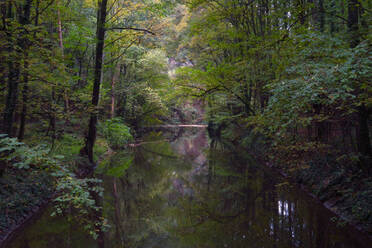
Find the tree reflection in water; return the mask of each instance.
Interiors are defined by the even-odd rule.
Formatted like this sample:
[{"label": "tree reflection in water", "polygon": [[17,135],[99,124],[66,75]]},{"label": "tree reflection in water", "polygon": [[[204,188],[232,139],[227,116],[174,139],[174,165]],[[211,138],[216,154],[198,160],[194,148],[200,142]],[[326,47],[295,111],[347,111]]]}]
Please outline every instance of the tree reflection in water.
[{"label": "tree reflection in water", "polygon": [[[125,177],[121,179],[123,187],[119,190],[122,209],[127,209],[120,218],[125,231],[121,233],[128,247],[291,247],[349,247],[366,247],[354,238],[348,237],[347,228],[337,228],[335,223],[331,222],[329,213],[306,197],[279,180],[268,172],[247,155],[241,156],[220,148],[208,149],[208,142],[204,129],[193,133],[186,132],[173,143],[150,144],[139,147],[135,152],[134,164],[129,168]],[[118,238],[114,238],[110,241],[117,244]]]},{"label": "tree reflection in water", "polygon": [[[218,145],[209,148],[205,129],[195,128],[178,132],[181,136],[174,140],[166,134],[150,133],[142,145],[133,147],[131,151],[117,152],[101,164],[101,171],[104,175],[105,193],[103,206],[105,215],[112,227],[105,235],[105,247],[154,248],[188,248],[192,247],[209,248],[228,247],[241,248],[285,248],[290,247],[313,248],[351,248],[368,247],[368,241],[349,227],[339,227],[329,219],[333,216],[313,200],[283,181],[247,154],[238,154]],[[14,248],[29,247],[35,248],[94,247],[94,241],[88,238],[82,230],[62,219],[52,218],[46,213],[41,219],[26,229],[10,246]],[[172,141],[166,143],[165,138]]]}]

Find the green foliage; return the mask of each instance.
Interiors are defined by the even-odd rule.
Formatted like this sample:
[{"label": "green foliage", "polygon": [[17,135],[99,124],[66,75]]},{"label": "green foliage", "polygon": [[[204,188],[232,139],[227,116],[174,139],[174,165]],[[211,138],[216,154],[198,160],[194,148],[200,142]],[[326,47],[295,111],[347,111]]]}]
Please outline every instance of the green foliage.
[{"label": "green foliage", "polygon": [[[60,155],[49,155],[51,150],[44,146],[29,147],[23,143],[19,142],[14,138],[9,138],[2,135],[0,139],[0,154],[1,152],[0,163],[5,162],[9,165],[7,170],[12,171],[17,170],[22,174],[27,173],[31,174],[35,178],[43,178],[49,186],[47,197],[53,198],[53,194],[57,196],[52,200],[55,202],[55,210],[52,215],[61,214],[72,208],[76,209],[79,216],[79,220],[87,226],[90,232],[96,230],[94,225],[102,225],[101,222],[93,222],[88,218],[92,212],[100,210],[92,196],[92,191],[102,196],[101,180],[93,178],[87,178],[79,179],[72,171],[69,165],[61,162],[64,157]],[[26,201],[28,196],[22,196]],[[17,188],[13,189],[17,192]]]},{"label": "green foliage", "polygon": [[[325,35],[321,35],[314,32],[294,38],[293,42],[296,46],[293,56],[290,60],[290,65],[285,72],[285,79],[274,82],[266,86],[271,91],[271,97],[263,114],[253,117],[253,123],[258,124],[257,128],[262,127],[260,131],[265,133],[272,137],[278,136],[281,140],[283,135],[291,129],[295,127],[306,127],[315,122],[321,122],[327,120],[334,120],[339,118],[340,112],[345,116],[355,111],[357,106],[363,104],[370,104],[371,98],[370,80],[371,72],[370,52],[364,42],[354,49],[350,49],[346,48],[347,44],[341,40]],[[320,113],[315,113],[314,106],[320,106],[324,109],[336,109],[338,112]],[[364,92],[360,95],[361,90]]]},{"label": "green foliage", "polygon": [[120,165],[109,169],[106,174],[110,176],[117,177],[119,178],[120,177],[124,175],[126,171],[129,167],[132,161],[127,159]]},{"label": "green foliage", "polygon": [[30,173],[29,171],[12,168],[8,168],[0,178],[0,229],[2,230],[2,234],[17,221],[21,220],[34,211],[36,207],[41,206],[46,202],[52,193],[50,179],[46,173]]},{"label": "green foliage", "polygon": [[167,61],[165,53],[160,49],[148,49],[145,47],[133,45],[128,51],[126,58],[121,62],[126,68],[125,73],[120,76],[120,84],[115,86],[116,97],[124,100],[119,102],[117,109],[117,116],[121,117],[131,126],[137,127],[147,125],[156,124],[160,122],[159,117],[167,115],[168,107],[168,96],[172,94],[167,71]]},{"label": "green foliage", "polygon": [[114,118],[112,119],[106,120],[102,125],[101,129],[104,136],[108,142],[109,146],[114,149],[117,149],[125,147],[129,142],[133,140],[133,138],[130,132],[130,128],[128,127],[124,124],[122,119],[118,118]]},{"label": "green foliage", "polygon": [[57,140],[55,146],[53,150],[53,154],[59,154],[64,156],[63,161],[70,162],[76,159],[79,153],[79,151],[83,145],[84,144],[83,139],[84,138],[77,136],[79,135],[65,133],[61,138]]},{"label": "green foliage", "polygon": [[99,169],[103,171],[104,169],[104,174],[112,177],[119,178],[124,176],[127,171],[134,161],[133,154],[126,151],[117,151],[116,153],[111,155],[105,162],[105,163],[100,164],[100,165]]}]

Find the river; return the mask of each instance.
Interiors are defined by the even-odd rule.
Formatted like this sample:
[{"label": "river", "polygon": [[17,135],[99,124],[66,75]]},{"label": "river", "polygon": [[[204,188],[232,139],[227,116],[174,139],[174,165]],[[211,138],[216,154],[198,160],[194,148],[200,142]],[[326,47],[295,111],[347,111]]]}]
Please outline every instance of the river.
[{"label": "river", "polygon": [[[212,148],[205,128],[190,128],[183,128],[181,134],[153,132],[148,134],[141,145],[134,146],[128,151],[117,152],[101,163],[99,170],[103,173],[105,193],[103,206],[105,215],[111,227],[105,234],[105,247],[112,248],[122,247],[135,248],[189,248],[193,247],[208,248],[230,247],[253,248],[281,248],[290,247],[313,248],[357,248],[372,247],[369,239],[359,233],[353,228],[336,221],[333,214],[313,199],[258,162],[248,154],[240,154],[218,145]],[[49,208],[38,219],[24,228],[10,243],[7,247],[12,248],[92,248],[97,247],[96,241],[90,237],[76,221],[68,221],[66,217],[51,217]]]}]

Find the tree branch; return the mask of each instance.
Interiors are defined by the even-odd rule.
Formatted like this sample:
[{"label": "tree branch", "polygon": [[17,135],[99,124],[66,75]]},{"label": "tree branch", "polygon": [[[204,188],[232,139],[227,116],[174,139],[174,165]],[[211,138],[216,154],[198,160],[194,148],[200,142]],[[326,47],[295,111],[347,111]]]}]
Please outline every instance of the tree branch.
[{"label": "tree branch", "polygon": [[118,56],[114,58],[113,57],[110,61],[106,62],[105,61],[105,65],[106,65],[110,64],[119,59],[123,56],[126,52],[136,41],[136,39],[135,39],[126,47],[125,47],[124,51]]},{"label": "tree branch", "polygon": [[34,21],[35,19],[50,7],[55,1],[56,0],[51,0],[42,10],[38,10],[36,15],[30,19],[30,22]]},{"label": "tree branch", "polygon": [[143,32],[148,33],[155,36],[157,35],[153,32],[149,30],[140,28],[126,27],[112,27],[110,28],[105,29],[108,31],[117,30],[131,30]]}]

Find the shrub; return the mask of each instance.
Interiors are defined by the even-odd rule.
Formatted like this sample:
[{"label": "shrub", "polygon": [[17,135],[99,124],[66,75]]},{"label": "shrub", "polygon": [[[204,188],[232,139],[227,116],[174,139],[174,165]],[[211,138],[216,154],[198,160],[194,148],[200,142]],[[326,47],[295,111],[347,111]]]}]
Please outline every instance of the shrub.
[{"label": "shrub", "polygon": [[130,128],[124,124],[122,119],[118,118],[114,118],[105,121],[102,126],[102,132],[108,143],[111,148],[116,149],[121,148],[125,146],[131,141],[133,140],[133,138],[130,132]]},{"label": "shrub", "polygon": [[[91,178],[78,178],[72,171],[72,166],[63,162],[64,157],[60,155],[54,155],[50,154],[50,150],[46,145],[41,145],[30,147],[14,138],[10,138],[3,134],[0,134],[0,162],[3,174],[0,178],[0,185],[2,189],[0,192],[0,202],[5,203],[0,205],[0,229],[4,226],[9,226],[12,222],[11,218],[20,219],[31,211],[35,205],[40,205],[42,200],[45,198],[53,197],[54,205],[54,210],[53,215],[58,214],[62,214],[72,208],[75,209],[79,219],[93,236],[96,237],[95,228],[97,225],[105,227],[105,223],[91,220],[90,215],[100,209],[96,204],[92,196],[91,191],[102,197],[103,191],[101,179]],[[9,217],[3,214],[7,212],[12,213]]]}]

